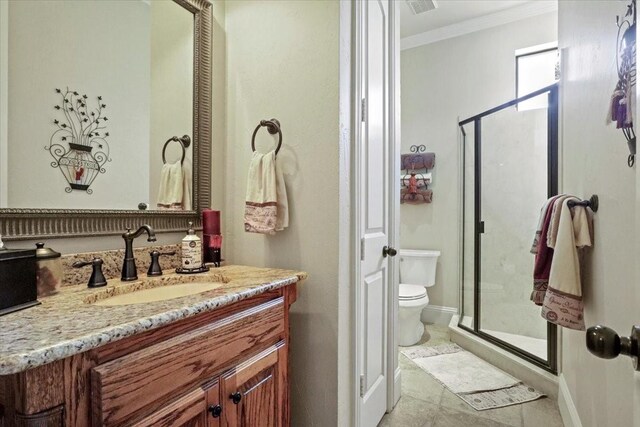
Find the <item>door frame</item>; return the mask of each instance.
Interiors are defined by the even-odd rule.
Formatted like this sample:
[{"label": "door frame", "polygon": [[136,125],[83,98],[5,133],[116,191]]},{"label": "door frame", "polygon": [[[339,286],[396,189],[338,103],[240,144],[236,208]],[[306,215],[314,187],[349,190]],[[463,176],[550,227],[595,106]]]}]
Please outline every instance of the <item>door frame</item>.
[{"label": "door frame", "polygon": [[0,96],[0,126],[0,208],[8,207],[8,86],[8,50],[9,20],[8,16],[9,10],[9,1],[0,1]]},{"label": "door frame", "polygon": [[[362,51],[363,33],[363,18],[359,0],[352,0],[351,5],[352,23],[351,40],[351,92],[352,98],[351,113],[351,186],[350,190],[351,214],[351,231],[350,236],[353,262],[351,275],[352,291],[352,312],[351,349],[353,356],[352,371],[353,425],[359,427],[361,422],[360,405],[360,379],[361,365],[358,345],[361,333],[361,301],[357,286],[362,281],[361,264],[361,216],[362,210],[360,192],[364,184],[361,179],[362,161],[358,147],[361,138],[362,106],[362,81],[363,59]],[[389,126],[388,130],[389,146],[389,213],[389,246],[398,248],[399,244],[399,226],[400,188],[398,179],[399,175],[400,107],[400,69],[399,2],[389,0],[388,20],[389,26],[388,31],[389,81],[388,96]],[[386,336],[387,348],[387,364],[386,368],[387,384],[387,412],[391,411],[400,398],[401,388],[401,373],[398,364],[397,328],[398,306],[398,289],[399,279],[397,258],[389,258],[388,269],[389,274]]]}]

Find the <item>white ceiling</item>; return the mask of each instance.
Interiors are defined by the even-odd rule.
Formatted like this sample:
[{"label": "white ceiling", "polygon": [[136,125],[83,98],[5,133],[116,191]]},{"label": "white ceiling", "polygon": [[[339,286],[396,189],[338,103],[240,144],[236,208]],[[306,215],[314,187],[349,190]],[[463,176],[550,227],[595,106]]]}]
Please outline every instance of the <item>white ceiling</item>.
[{"label": "white ceiling", "polygon": [[404,0],[400,8],[401,31],[401,38],[404,38],[471,19],[487,15],[526,4],[536,0],[437,0],[438,8],[415,16]]}]

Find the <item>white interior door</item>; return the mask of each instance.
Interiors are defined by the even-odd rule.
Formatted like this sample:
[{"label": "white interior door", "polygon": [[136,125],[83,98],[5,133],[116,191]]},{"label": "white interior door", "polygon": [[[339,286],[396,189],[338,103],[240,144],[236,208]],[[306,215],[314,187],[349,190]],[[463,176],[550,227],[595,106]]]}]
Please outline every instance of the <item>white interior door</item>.
[{"label": "white interior door", "polygon": [[387,410],[388,376],[388,329],[390,291],[389,257],[383,256],[383,248],[389,244],[389,208],[389,159],[390,155],[389,86],[388,20],[389,0],[371,0],[357,3],[361,9],[361,85],[362,105],[359,144],[360,173],[359,188],[361,255],[358,295],[359,306],[358,351],[360,378],[360,427],[375,427]]}]

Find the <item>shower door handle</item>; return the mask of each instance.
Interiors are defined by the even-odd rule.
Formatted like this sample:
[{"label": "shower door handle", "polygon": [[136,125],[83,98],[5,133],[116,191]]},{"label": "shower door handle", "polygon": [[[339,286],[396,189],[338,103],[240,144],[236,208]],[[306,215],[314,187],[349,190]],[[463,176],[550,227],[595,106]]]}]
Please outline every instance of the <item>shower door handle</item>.
[{"label": "shower door handle", "polygon": [[485,230],[485,225],[484,221],[480,221],[478,224],[478,233],[480,234],[484,234]]},{"label": "shower door handle", "polygon": [[590,352],[598,357],[606,359],[612,359],[621,354],[627,355],[632,358],[633,365],[636,371],[640,371],[640,367],[638,361],[640,357],[640,326],[633,326],[630,336],[626,337],[621,337],[612,329],[603,325],[599,325],[588,328],[586,335],[586,344]]}]

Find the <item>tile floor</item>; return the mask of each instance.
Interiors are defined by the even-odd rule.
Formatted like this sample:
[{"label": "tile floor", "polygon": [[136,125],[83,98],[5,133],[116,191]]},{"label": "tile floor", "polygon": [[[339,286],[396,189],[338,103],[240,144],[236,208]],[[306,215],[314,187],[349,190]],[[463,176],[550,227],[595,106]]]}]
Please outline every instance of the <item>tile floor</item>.
[{"label": "tile floor", "polygon": [[[535,401],[503,408],[481,411],[477,411],[446,389],[432,377],[403,355],[399,354],[399,363],[402,370],[402,397],[393,411],[385,415],[378,427],[498,427],[506,426],[519,427],[564,427],[555,400],[544,398]],[[447,326],[427,325],[420,344],[431,346],[450,342]]]}]

